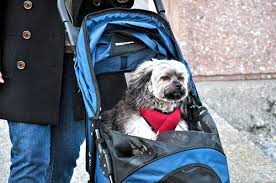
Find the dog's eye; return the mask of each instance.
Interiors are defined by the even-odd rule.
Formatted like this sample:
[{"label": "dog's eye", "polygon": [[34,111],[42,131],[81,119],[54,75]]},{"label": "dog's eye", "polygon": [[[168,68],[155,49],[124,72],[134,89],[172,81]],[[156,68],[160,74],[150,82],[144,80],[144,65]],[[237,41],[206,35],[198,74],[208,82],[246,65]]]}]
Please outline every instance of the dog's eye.
[{"label": "dog's eye", "polygon": [[184,80],[184,77],[182,76],[178,76],[177,79],[180,80]]},{"label": "dog's eye", "polygon": [[168,76],[162,76],[161,79],[165,81],[168,80],[170,80],[170,77]]}]

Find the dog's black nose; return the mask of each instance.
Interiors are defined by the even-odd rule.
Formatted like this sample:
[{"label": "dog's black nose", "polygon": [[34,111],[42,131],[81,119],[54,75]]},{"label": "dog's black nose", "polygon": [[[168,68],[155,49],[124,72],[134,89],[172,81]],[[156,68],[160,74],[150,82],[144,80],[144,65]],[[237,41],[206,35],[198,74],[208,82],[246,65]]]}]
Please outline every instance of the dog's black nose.
[{"label": "dog's black nose", "polygon": [[173,83],[175,87],[175,88],[179,89],[183,86],[182,85],[179,81],[173,81]]}]

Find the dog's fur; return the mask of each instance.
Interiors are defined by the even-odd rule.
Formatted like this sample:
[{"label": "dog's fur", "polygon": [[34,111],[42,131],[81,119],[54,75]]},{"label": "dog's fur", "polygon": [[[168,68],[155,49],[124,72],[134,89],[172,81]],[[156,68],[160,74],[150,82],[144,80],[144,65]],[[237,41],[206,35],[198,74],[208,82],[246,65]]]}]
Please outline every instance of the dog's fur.
[{"label": "dog's fur", "polygon": [[[147,61],[140,65],[132,74],[128,84],[128,88],[123,98],[115,107],[115,108],[103,114],[105,126],[104,127],[109,130],[112,129],[129,135],[142,137],[148,139],[156,140],[157,135],[139,113],[138,109],[157,109],[166,113],[174,111],[176,107],[181,107],[184,103],[184,101],[188,94],[189,76],[185,65],[178,61],[172,60],[154,60],[152,61]],[[182,119],[175,130],[187,130],[188,128],[185,121]]]}]

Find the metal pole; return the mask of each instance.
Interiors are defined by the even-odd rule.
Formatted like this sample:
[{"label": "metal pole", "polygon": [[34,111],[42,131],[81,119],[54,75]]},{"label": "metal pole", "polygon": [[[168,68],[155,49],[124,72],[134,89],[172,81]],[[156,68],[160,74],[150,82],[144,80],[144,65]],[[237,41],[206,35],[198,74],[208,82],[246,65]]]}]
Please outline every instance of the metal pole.
[{"label": "metal pole", "polygon": [[70,44],[73,50],[75,51],[75,46],[76,48],[77,41],[79,30],[78,28],[74,26],[70,18],[69,19],[69,15],[65,5],[65,0],[57,0],[57,6],[63,23],[65,27],[66,32],[67,32]]},{"label": "metal pole", "polygon": [[153,0],[158,14],[164,18],[166,19],[165,10],[163,3],[163,1],[161,0]]}]

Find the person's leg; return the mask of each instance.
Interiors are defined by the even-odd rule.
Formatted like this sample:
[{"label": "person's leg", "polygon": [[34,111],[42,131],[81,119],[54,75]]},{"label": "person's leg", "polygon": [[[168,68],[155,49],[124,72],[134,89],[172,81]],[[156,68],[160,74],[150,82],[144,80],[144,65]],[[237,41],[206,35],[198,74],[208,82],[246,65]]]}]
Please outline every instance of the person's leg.
[{"label": "person's leg", "polygon": [[60,120],[57,126],[52,127],[51,155],[50,165],[47,178],[47,183],[69,183],[72,177],[73,170],[76,166],[76,161],[79,156],[80,146],[83,142],[85,137],[85,126],[84,121],[74,121],[73,116],[73,102],[72,98],[73,80],[74,75],[73,70],[73,65],[72,56],[65,55],[64,65],[63,84],[61,103]]},{"label": "person's leg", "polygon": [[73,172],[73,170],[76,165],[76,160],[79,156],[80,146],[84,140],[85,134],[85,126],[84,121],[74,121],[73,118],[72,86],[74,74],[72,69],[73,65],[72,58],[67,55],[65,58],[65,63],[63,83],[63,87],[61,103],[60,120],[58,125],[52,127],[45,125],[40,125],[15,122],[9,122],[10,138],[12,143],[11,156],[11,162],[12,162],[9,180],[9,183],[33,183],[31,182],[40,183],[65,183],[70,182]]},{"label": "person's leg", "polygon": [[12,145],[11,152],[11,163],[10,170],[9,183],[44,183],[47,169],[50,161],[50,147],[51,131],[50,126],[44,125],[29,124],[25,123],[15,122],[8,122],[9,128],[10,137]]}]

